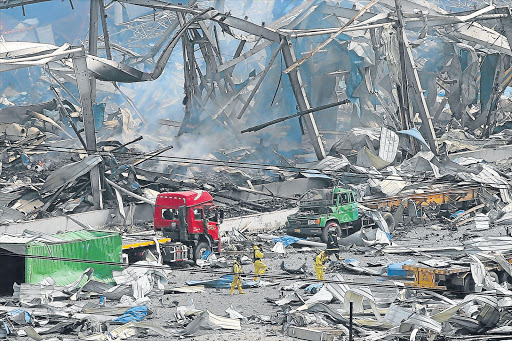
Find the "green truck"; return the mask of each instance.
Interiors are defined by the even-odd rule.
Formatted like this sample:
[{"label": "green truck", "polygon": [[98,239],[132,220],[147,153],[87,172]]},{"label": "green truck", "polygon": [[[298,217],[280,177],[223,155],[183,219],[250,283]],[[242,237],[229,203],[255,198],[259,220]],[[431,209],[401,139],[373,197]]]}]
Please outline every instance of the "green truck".
[{"label": "green truck", "polygon": [[[299,202],[299,211],[287,218],[286,227],[287,234],[299,236],[319,236],[323,242],[327,242],[328,235],[329,231],[333,231],[338,237],[345,237],[357,231],[363,227],[375,226],[374,220],[370,218],[360,214],[358,206],[353,191],[337,187],[327,189],[314,189],[310,190],[303,195]],[[384,213],[382,216],[391,230],[394,226],[394,221],[393,216],[389,213]]]}]

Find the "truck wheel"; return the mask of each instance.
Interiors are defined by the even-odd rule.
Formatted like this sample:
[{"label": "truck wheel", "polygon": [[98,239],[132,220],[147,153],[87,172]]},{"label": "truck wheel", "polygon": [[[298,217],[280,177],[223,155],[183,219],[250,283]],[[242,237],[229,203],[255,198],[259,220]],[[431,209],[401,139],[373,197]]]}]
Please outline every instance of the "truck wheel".
[{"label": "truck wheel", "polygon": [[503,271],[500,271],[498,274],[500,284],[505,283],[509,283],[510,279],[510,277],[507,272]]},{"label": "truck wheel", "polygon": [[325,243],[327,243],[329,230],[331,229],[335,229],[336,233],[336,235],[339,239],[340,236],[341,238],[342,232],[340,225],[336,222],[332,221],[331,222],[327,222],[326,224],[327,225],[322,228],[321,241]]},{"label": "truck wheel", "polygon": [[392,214],[388,212],[383,214],[383,217],[386,222],[388,226],[389,232],[393,232],[395,225],[395,220]]},{"label": "truck wheel", "polygon": [[469,274],[464,278],[463,287],[463,292],[467,293],[471,293],[475,291],[475,283],[473,279],[471,274]]},{"label": "truck wheel", "polygon": [[202,258],[202,257],[206,251],[207,251],[211,252],[212,250],[210,246],[207,242],[199,242],[193,251],[193,260],[195,261]]}]

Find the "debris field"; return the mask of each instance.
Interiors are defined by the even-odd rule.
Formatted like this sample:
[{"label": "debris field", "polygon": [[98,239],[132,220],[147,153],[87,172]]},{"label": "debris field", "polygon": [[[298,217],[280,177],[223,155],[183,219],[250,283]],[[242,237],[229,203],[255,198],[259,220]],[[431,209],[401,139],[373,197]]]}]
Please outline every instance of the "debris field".
[{"label": "debris field", "polygon": [[128,0],[104,1],[0,0],[0,340],[234,340],[505,340],[512,335],[512,8],[509,1],[411,0],[241,0]]}]

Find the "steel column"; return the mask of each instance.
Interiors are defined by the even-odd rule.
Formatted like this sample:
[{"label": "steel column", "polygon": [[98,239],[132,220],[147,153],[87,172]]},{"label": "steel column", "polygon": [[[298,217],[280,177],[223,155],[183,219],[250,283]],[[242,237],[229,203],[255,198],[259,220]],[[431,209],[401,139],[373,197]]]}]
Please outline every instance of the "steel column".
[{"label": "steel column", "polygon": [[[293,68],[288,74],[292,89],[300,111],[305,111],[311,108],[304,89],[300,73],[298,68]],[[312,112],[311,113],[303,116],[304,120],[309,136],[317,157],[320,160],[324,159],[326,156],[323,144]],[[287,68],[296,63],[296,59],[291,41],[287,37],[283,37],[284,42],[281,49],[284,60]]]},{"label": "steel column", "polygon": [[[80,99],[87,146],[87,152],[90,156],[96,153],[96,141],[94,121],[91,93],[91,84],[86,61],[85,51],[82,47],[82,52],[73,54],[73,63]],[[100,174],[98,164],[90,172],[90,177],[94,207],[97,209],[102,209],[102,203],[100,183]]]}]

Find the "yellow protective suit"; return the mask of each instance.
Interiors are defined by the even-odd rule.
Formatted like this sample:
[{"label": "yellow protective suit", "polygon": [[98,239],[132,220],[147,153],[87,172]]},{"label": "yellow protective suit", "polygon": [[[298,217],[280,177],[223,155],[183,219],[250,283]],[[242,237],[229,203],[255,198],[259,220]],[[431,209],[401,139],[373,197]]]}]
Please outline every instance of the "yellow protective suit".
[{"label": "yellow protective suit", "polygon": [[259,280],[259,276],[260,276],[266,271],[268,267],[267,266],[262,260],[264,256],[264,255],[261,251],[261,250],[258,246],[254,246],[254,256],[255,262],[254,260],[254,265],[255,271],[254,269],[255,275],[254,280],[257,281]]},{"label": "yellow protective suit", "polygon": [[324,269],[324,263],[328,258],[325,252],[326,251],[322,251],[316,256],[315,260],[315,264],[314,266],[316,273],[318,281],[319,280],[324,280],[324,275],[323,277]]},{"label": "yellow protective suit", "polygon": [[242,289],[242,285],[241,274],[243,273],[241,265],[238,261],[235,260],[233,266],[233,275],[234,273],[233,281],[231,284],[231,294],[232,296],[235,288],[236,287],[237,287],[240,294],[245,294]]}]

